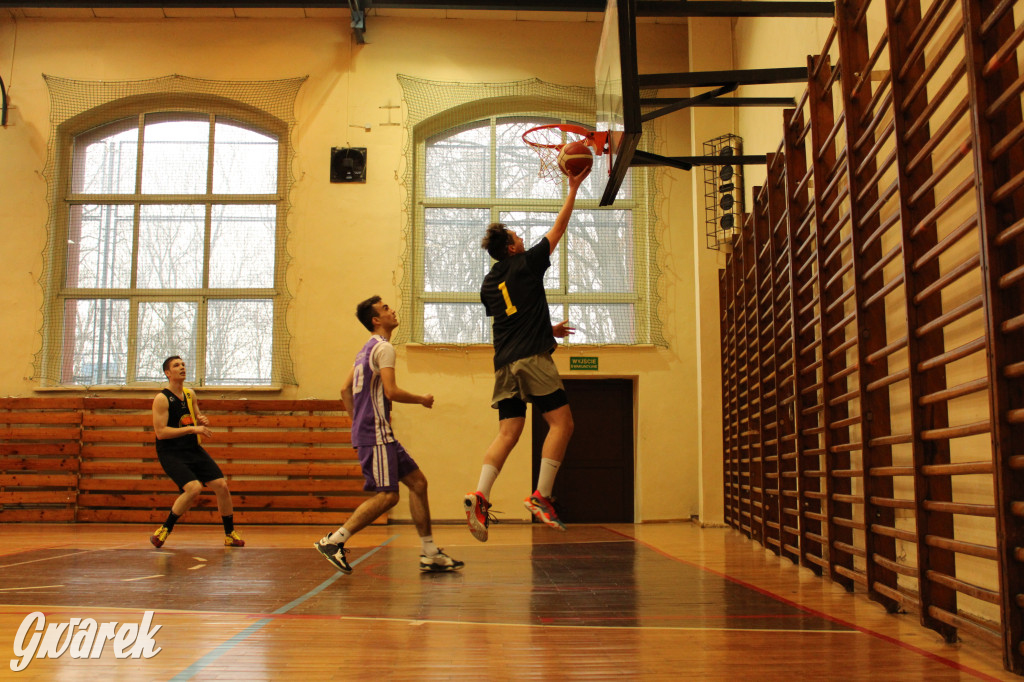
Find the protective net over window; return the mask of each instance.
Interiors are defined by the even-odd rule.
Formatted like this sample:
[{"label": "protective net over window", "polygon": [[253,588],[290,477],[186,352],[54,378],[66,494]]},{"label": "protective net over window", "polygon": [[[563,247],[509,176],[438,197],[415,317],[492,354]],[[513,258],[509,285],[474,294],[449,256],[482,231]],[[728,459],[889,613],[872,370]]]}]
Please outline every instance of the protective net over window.
[{"label": "protective net over window", "polygon": [[[500,221],[519,233],[529,249],[551,228],[568,189],[564,178],[541,178],[541,159],[522,139],[523,133],[542,124],[571,123],[594,129],[595,96],[593,88],[557,85],[534,79],[507,83],[453,83],[428,81],[399,75],[408,117],[405,175],[409,206],[401,287],[406,323],[397,329],[396,340],[445,345],[491,343],[490,321],[479,298],[480,286],[493,261],[479,245],[489,222]],[[580,188],[568,231],[552,256],[545,280],[552,321],[568,320],[577,331],[566,344],[666,345],[658,312],[658,268],[653,206],[656,186],[651,169],[631,168],[613,207],[598,207],[606,179],[598,162],[593,172]],[[653,147],[653,134],[645,134],[643,147]]]},{"label": "protective net over window", "polygon": [[166,380],[160,364],[169,355],[180,355],[189,366],[189,379],[202,385],[247,386],[295,384],[285,319],[289,296],[285,280],[288,200],[290,186],[295,97],[305,78],[258,82],[209,81],[175,75],[146,81],[91,82],[44,76],[51,98],[51,132],[45,171],[50,207],[43,275],[42,349],[35,358],[35,376],[46,385],[123,385]]}]

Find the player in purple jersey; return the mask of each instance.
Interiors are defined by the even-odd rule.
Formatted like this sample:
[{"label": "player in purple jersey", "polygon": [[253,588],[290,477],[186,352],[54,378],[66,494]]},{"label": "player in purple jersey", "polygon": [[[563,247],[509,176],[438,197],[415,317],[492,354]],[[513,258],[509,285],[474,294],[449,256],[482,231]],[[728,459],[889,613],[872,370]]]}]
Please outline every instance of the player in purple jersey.
[{"label": "player in purple jersey", "polygon": [[573,419],[563,384],[551,356],[556,347],[555,337],[563,338],[574,332],[566,320],[552,326],[543,282],[544,274],[550,266],[550,257],[567,229],[579,187],[590,171],[589,167],[578,174],[568,176],[568,193],[552,227],[538,243],[527,250],[521,237],[501,223],[491,223],[481,244],[496,262],[484,279],[481,289],[481,300],[492,319],[495,379],[491,405],[498,410],[499,432],[486,451],[477,489],[464,497],[464,507],[470,532],[477,540],[487,541],[490,518],[490,491],[507,458],[518,441],[524,428],[527,400],[541,413],[549,427],[542,448],[540,468],[536,490],[524,500],[524,506],[541,522],[560,531],[566,530],[549,498],[574,427]]},{"label": "player in purple jersey", "polygon": [[361,504],[338,530],[325,536],[314,544],[315,548],[340,571],[351,574],[352,568],[346,558],[345,542],[399,502],[399,481],[409,489],[411,514],[423,547],[419,569],[424,572],[443,572],[461,569],[465,564],[446,555],[433,541],[427,491],[427,480],[416,463],[394,437],[389,420],[392,401],[416,404],[432,409],[434,399],[431,394],[416,395],[398,387],[395,375],[395,351],[390,341],[392,333],[399,323],[395,312],[377,295],[357,305],[357,318],[373,334],[359,352],[341,391],[341,395],[352,421],[351,432],[352,443],[357,449],[365,480],[364,489],[377,493]]}]

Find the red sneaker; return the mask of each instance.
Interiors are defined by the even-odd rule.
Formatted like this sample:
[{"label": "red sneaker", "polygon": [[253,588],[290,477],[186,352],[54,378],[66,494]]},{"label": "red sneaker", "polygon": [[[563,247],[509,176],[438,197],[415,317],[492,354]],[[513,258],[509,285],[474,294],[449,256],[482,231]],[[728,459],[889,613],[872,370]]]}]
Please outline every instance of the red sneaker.
[{"label": "red sneaker", "polygon": [[538,520],[552,528],[562,531],[566,531],[566,527],[561,521],[551,502],[536,490],[533,494],[524,500],[524,505]]},{"label": "red sneaker", "polygon": [[493,517],[490,512],[490,504],[481,492],[474,492],[466,495],[464,499],[464,505],[469,529],[474,538],[482,542],[486,542],[488,538],[488,530],[489,522]]}]

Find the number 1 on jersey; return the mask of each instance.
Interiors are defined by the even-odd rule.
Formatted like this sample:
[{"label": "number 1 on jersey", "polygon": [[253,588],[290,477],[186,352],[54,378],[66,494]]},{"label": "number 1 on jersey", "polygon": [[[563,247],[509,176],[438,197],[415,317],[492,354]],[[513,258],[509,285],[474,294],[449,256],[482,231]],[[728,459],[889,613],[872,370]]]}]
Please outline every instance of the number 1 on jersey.
[{"label": "number 1 on jersey", "polygon": [[517,309],[512,303],[507,288],[506,282],[502,281],[498,285],[506,304],[506,315],[510,316],[517,313]]}]

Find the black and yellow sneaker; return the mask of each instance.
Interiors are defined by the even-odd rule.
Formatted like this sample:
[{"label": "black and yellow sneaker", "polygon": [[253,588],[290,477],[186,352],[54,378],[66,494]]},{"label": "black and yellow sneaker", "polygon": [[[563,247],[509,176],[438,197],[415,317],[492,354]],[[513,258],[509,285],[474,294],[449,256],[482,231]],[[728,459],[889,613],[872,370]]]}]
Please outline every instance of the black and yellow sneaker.
[{"label": "black and yellow sneaker", "polygon": [[170,532],[170,530],[165,526],[161,526],[151,535],[150,540],[151,543],[154,547],[159,548],[163,546]]}]

